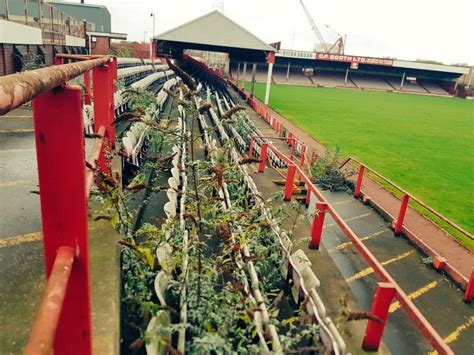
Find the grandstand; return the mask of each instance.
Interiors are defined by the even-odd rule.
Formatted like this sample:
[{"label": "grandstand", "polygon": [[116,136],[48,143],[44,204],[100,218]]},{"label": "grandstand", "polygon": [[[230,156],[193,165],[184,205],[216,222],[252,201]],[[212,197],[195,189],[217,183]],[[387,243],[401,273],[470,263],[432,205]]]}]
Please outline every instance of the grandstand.
[{"label": "grandstand", "polygon": [[[390,92],[395,91],[431,95],[452,95],[456,89],[456,81],[460,76],[468,73],[470,69],[464,67],[376,58],[336,55],[313,52],[280,50],[276,54],[276,59],[273,70],[272,83],[347,88],[365,90],[385,91]],[[266,73],[268,69],[268,64],[258,62],[256,80],[258,82],[266,82]],[[242,76],[242,69],[239,73],[239,62],[231,62],[230,69],[230,75],[235,78]],[[247,80],[251,79],[247,72]]]}]

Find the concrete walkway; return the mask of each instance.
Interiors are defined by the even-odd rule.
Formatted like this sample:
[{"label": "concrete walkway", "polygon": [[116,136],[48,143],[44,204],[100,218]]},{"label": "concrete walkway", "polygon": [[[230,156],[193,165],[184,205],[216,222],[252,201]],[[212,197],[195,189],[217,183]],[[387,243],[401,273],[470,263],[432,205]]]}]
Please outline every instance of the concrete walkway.
[{"label": "concrete walkway", "polygon": [[[38,183],[32,112],[27,108],[20,108],[0,117],[0,303],[0,354],[20,354],[27,341],[42,298],[45,285],[44,264],[39,195],[30,191],[38,191]],[[118,236],[107,221],[91,221],[89,226],[92,303],[93,337],[93,348],[95,354],[118,354],[119,340],[119,318],[120,314],[119,299],[120,279],[117,246]]]},{"label": "concrete walkway", "polygon": [[[323,195],[381,263],[429,321],[456,353],[463,354],[474,353],[474,305],[469,305],[462,302],[463,293],[440,273],[436,272],[423,262],[424,255],[405,239],[401,237],[395,237],[387,222],[376,211],[345,192],[337,192],[323,191]],[[327,214],[323,233],[322,246],[319,251],[309,250],[306,246],[310,233],[310,220],[306,220],[306,226],[299,226],[295,231],[296,247],[301,247],[312,260],[315,273],[321,280],[323,301],[336,309],[340,309],[339,299],[343,298],[346,291],[352,299],[351,310],[369,310],[378,280],[373,271],[359,254],[345,235]],[[411,323],[397,302],[392,302],[389,319],[383,340],[390,352],[395,354],[424,353],[430,351],[430,346]],[[277,171],[269,167],[264,174],[255,173],[254,178],[265,199],[283,188],[270,181],[281,179],[281,174],[286,175],[286,170]],[[246,111],[264,136],[277,137],[271,128],[249,108]],[[361,345],[362,338],[358,339],[365,330],[366,321],[359,321],[349,332],[355,344]],[[290,155],[290,150],[284,141],[274,139],[273,144],[285,154]],[[359,351],[359,348],[350,350]]]}]

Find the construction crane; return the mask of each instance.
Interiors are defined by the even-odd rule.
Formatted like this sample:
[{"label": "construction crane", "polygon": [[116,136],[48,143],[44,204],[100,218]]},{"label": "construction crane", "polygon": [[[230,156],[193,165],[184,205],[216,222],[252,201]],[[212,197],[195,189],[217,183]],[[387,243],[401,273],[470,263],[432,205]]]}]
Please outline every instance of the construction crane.
[{"label": "construction crane", "polygon": [[[343,37],[338,34],[338,38],[335,43],[331,46],[326,42],[315,22],[303,2],[303,0],[300,0],[300,3],[307,17],[316,36],[322,47],[324,52],[328,53],[332,53],[336,48],[338,54],[344,54],[344,45],[345,41],[344,41]],[[326,25],[328,28],[330,27]]]}]

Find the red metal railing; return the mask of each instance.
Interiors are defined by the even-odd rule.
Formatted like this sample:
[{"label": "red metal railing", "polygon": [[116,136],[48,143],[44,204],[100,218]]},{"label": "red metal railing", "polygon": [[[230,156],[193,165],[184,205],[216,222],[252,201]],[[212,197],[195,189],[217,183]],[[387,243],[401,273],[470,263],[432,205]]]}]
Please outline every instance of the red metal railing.
[{"label": "red metal railing", "polygon": [[[97,138],[93,146],[90,163],[94,168],[97,158],[101,169],[106,169],[104,151],[111,148],[114,142],[113,122],[114,118],[113,93],[117,67],[115,58],[106,56],[98,58],[82,57],[80,62],[61,65],[0,77],[0,115],[5,113],[32,99],[37,158],[47,285],[42,303],[25,350],[25,354],[92,354],[92,341],[88,245],[88,196],[94,180],[94,172],[85,167],[85,145],[83,115],[83,94],[80,87],[69,85],[67,81],[81,75],[89,76],[91,69],[93,74],[95,130],[100,137],[104,136],[108,139]],[[57,57],[56,64],[63,60]],[[85,96],[92,96],[89,91]]]},{"label": "red metal railing", "polygon": [[393,217],[392,226],[395,234],[404,233],[407,237],[415,242],[425,253],[433,258],[433,266],[438,270],[445,270],[459,284],[466,289],[465,301],[470,301],[473,297],[468,297],[467,287],[469,280],[464,276],[428,245],[406,226],[405,221],[405,216],[408,208],[408,204],[410,200],[419,206],[435,216],[461,234],[470,239],[474,239],[473,235],[434,209],[381,174],[355,158],[350,157],[340,166],[340,170],[351,161],[357,164],[359,167],[354,194],[355,199],[362,195],[365,201],[369,201],[370,197],[362,191],[362,185],[365,174],[368,171],[403,195],[399,211],[397,217]]},{"label": "red metal railing", "polygon": [[[355,198],[359,196],[361,192],[361,188],[365,169],[366,169],[392,187],[403,194],[408,203],[408,199],[413,201],[459,232],[468,238],[473,239],[474,241],[474,235],[470,233],[431,207],[426,204],[422,201],[397,185],[389,179],[363,163],[352,157],[349,157],[340,167],[341,170],[348,162],[352,161],[359,165],[359,170],[356,188],[354,194]],[[403,231],[403,218],[406,210],[407,204],[403,201],[399,214],[402,218],[397,218],[394,222],[394,229],[397,234]]]},{"label": "red metal railing", "polygon": [[307,196],[313,195],[317,197],[316,213],[313,218],[310,241],[308,247],[312,249],[319,249],[324,225],[325,214],[329,213],[339,227],[349,239],[367,263],[373,268],[374,272],[382,282],[378,284],[372,307],[372,313],[383,322],[369,320],[366,330],[363,346],[364,350],[377,350],[381,340],[391,301],[395,297],[410,319],[439,354],[453,354],[453,352],[396,282],[330,204],[326,200],[300,166],[269,143],[261,143],[259,172],[263,173],[265,169],[268,151],[270,150],[288,165],[288,171],[284,194],[285,201],[291,199],[295,173],[298,172],[307,189]]},{"label": "red metal railing", "polygon": [[[403,233],[425,253],[433,258],[433,265],[435,269],[444,271],[455,281],[465,289],[464,302],[471,302],[474,298],[474,268],[471,274],[469,280],[454,267],[407,227],[403,224],[408,204],[410,199],[417,203],[433,214],[464,235],[472,239],[472,235],[415,197],[396,185],[386,178],[372,169],[350,157],[341,167],[349,161],[353,160],[360,164],[354,197],[359,197],[361,193],[362,182],[364,174],[366,168],[404,194],[398,216],[393,218],[394,222],[393,226],[395,233]],[[292,148],[292,161],[296,144],[306,151],[306,146],[299,140],[284,126],[280,120],[271,115],[266,105],[260,103],[250,95],[245,90],[229,80],[228,83],[239,92],[241,96],[245,98],[250,106],[276,131],[279,137],[283,136],[284,138],[289,139],[295,138]],[[316,154],[313,150],[311,157],[310,162],[314,161]],[[363,196],[364,200],[369,201],[368,196]],[[302,154],[303,162],[305,154]]]}]

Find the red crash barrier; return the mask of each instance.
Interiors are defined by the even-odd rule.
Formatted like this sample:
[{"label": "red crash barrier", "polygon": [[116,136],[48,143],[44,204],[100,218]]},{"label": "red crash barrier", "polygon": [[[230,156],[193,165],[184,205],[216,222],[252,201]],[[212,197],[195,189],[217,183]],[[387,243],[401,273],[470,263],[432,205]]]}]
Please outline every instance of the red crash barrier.
[{"label": "red crash barrier", "polygon": [[[32,99],[38,170],[45,261],[47,284],[42,303],[33,327],[29,341],[25,349],[25,354],[92,354],[92,341],[88,239],[88,196],[93,183],[93,173],[85,167],[85,146],[83,112],[83,95],[80,87],[67,84],[69,80],[83,74],[86,88],[85,100],[93,100],[95,113],[95,133],[108,139],[95,139],[91,165],[97,160],[104,162],[103,141],[113,145],[114,133],[113,125],[114,115],[113,93],[117,67],[115,58],[109,56],[66,58],[80,61],[63,65],[64,58],[58,56],[55,60],[56,66],[0,77],[0,91],[4,96],[0,102],[0,114],[5,113]],[[93,93],[90,92],[90,70],[93,74]],[[106,170],[106,165],[101,163],[101,168]]]},{"label": "red crash barrier", "polygon": [[[299,174],[307,189],[309,194],[313,194],[318,200],[311,230],[311,239],[309,243],[309,248],[315,249],[319,248],[323,229],[325,213],[329,213],[339,227],[349,239],[367,263],[373,268],[374,272],[381,281],[378,288],[372,304],[372,313],[382,322],[368,322],[363,344],[363,348],[367,350],[376,350],[379,346],[388,315],[389,306],[392,298],[396,298],[410,319],[439,354],[454,354],[450,348],[391,276],[335,210],[326,200],[300,166],[271,144],[267,142],[261,144],[259,172],[264,174],[268,152],[271,151],[288,166],[289,170],[294,170]],[[294,185],[294,173],[289,172],[287,176],[286,187]]]}]

